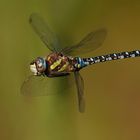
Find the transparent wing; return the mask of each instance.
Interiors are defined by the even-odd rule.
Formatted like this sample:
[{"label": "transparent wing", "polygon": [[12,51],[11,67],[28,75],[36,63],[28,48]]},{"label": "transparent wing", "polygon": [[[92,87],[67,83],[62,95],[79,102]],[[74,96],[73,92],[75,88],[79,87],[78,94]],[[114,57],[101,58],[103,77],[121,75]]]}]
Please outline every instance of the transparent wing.
[{"label": "transparent wing", "polygon": [[58,39],[54,33],[50,30],[47,24],[42,17],[41,17],[37,14],[34,13],[30,16],[29,21],[31,25],[35,31],[39,36],[41,40],[42,40],[49,50],[54,51],[59,51],[60,47],[59,49],[59,44]]},{"label": "transparent wing", "polygon": [[85,111],[85,105],[84,92],[84,82],[79,72],[77,71],[78,72],[74,72],[75,79],[77,88],[78,96],[78,100],[79,110],[81,113]]},{"label": "transparent wing", "polygon": [[105,38],[107,33],[106,29],[101,29],[91,32],[86,36],[76,45],[68,47],[66,47],[63,49],[62,50],[63,53],[66,54],[76,55],[80,54],[84,54],[88,52],[90,52],[100,47],[102,44]]},{"label": "transparent wing", "polygon": [[69,80],[68,77],[70,76],[58,77],[54,78],[50,78],[42,76],[35,76],[31,75],[33,76],[29,76],[23,83],[21,87],[21,94],[27,96],[39,96],[54,95],[58,95],[64,93],[64,91],[69,89],[72,86],[69,84]]}]

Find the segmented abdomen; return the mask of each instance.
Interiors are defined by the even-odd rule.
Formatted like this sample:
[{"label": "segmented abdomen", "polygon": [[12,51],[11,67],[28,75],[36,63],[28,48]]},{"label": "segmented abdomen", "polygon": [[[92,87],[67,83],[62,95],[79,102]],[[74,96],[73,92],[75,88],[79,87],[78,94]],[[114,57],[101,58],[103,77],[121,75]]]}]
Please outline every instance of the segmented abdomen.
[{"label": "segmented abdomen", "polygon": [[137,57],[140,56],[140,51],[138,50],[134,51],[128,52],[114,53],[106,55],[96,56],[98,57],[84,58],[78,58],[78,63],[79,61],[78,65],[79,63],[79,69],[81,66],[81,68],[86,66],[89,65],[98,63],[103,62],[115,60],[129,58],[133,57]]}]

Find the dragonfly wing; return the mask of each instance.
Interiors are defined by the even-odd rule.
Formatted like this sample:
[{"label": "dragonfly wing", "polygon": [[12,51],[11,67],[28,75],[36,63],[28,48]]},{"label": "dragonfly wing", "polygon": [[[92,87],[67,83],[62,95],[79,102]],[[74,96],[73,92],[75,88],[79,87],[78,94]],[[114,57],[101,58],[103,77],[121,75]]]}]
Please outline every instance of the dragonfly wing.
[{"label": "dragonfly wing", "polygon": [[80,54],[84,54],[88,52],[90,52],[100,47],[102,44],[105,38],[107,33],[106,29],[102,28],[104,29],[101,29],[91,32],[86,36],[76,45],[68,47],[66,47],[63,49],[62,50],[63,53],[67,54],[76,55]]},{"label": "dragonfly wing", "polygon": [[85,105],[84,92],[84,83],[83,79],[78,71],[77,71],[75,72],[74,73],[75,79],[77,88],[78,96],[78,100],[79,110],[80,112],[84,112],[85,110]]},{"label": "dragonfly wing", "polygon": [[[29,76],[23,83],[21,87],[21,94],[27,96],[38,96],[55,95],[59,95],[63,93],[65,93],[63,92],[72,86],[72,85],[69,84],[69,80],[68,77],[70,76],[58,77],[54,78],[50,78],[42,76],[37,76],[31,75],[33,76]],[[63,89],[62,86],[60,84],[63,84]],[[57,88],[54,88],[55,87]]]},{"label": "dragonfly wing", "polygon": [[55,34],[51,31],[49,27],[42,17],[41,17],[37,14],[34,13],[30,16],[29,21],[31,25],[35,31],[39,36],[41,40],[42,40],[49,50],[54,51],[59,51],[60,47],[59,49],[59,44],[58,39]]}]

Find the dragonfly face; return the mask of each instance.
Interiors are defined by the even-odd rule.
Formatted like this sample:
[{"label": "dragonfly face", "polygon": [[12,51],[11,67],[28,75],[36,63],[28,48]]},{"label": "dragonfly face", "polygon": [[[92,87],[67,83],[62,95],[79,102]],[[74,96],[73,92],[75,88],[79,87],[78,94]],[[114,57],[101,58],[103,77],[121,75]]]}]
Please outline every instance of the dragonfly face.
[{"label": "dragonfly face", "polygon": [[37,76],[42,75],[43,75],[47,67],[47,63],[44,58],[39,57],[37,58],[32,62],[30,63],[30,67],[31,73],[32,71],[34,75],[39,75]]}]

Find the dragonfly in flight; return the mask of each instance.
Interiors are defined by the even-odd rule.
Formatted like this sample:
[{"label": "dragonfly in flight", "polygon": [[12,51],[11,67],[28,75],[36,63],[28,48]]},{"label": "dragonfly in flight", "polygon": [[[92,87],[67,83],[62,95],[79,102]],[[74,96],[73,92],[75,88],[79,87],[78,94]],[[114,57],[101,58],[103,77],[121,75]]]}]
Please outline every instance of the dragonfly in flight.
[{"label": "dragonfly in flight", "polygon": [[[49,94],[52,94],[47,92],[52,92],[49,87],[53,87],[53,86],[60,81],[56,80],[50,80],[53,79],[59,79],[55,77],[67,77],[72,73],[74,73],[74,79],[76,84],[77,90],[79,111],[84,113],[85,109],[84,88],[84,81],[81,75],[80,74],[80,70],[90,65],[99,63],[109,61],[128,58],[140,56],[140,51],[138,50],[129,52],[125,52],[115,53],[104,55],[93,57],[85,58],[77,57],[77,55],[84,54],[88,52],[90,52],[100,47],[102,44],[106,36],[107,32],[104,28],[91,32],[84,37],[80,42],[75,45],[63,48],[59,45],[59,41],[55,34],[51,31],[44,19],[37,14],[32,14],[30,17],[29,21],[34,30],[43,42],[47,48],[51,51],[51,53],[44,57],[38,57],[30,63],[30,69],[33,74],[33,75],[28,77],[28,79],[24,81],[23,85],[21,87],[21,93],[24,95],[40,94],[40,89],[44,89],[47,96]],[[44,83],[42,82],[45,81]]]}]

